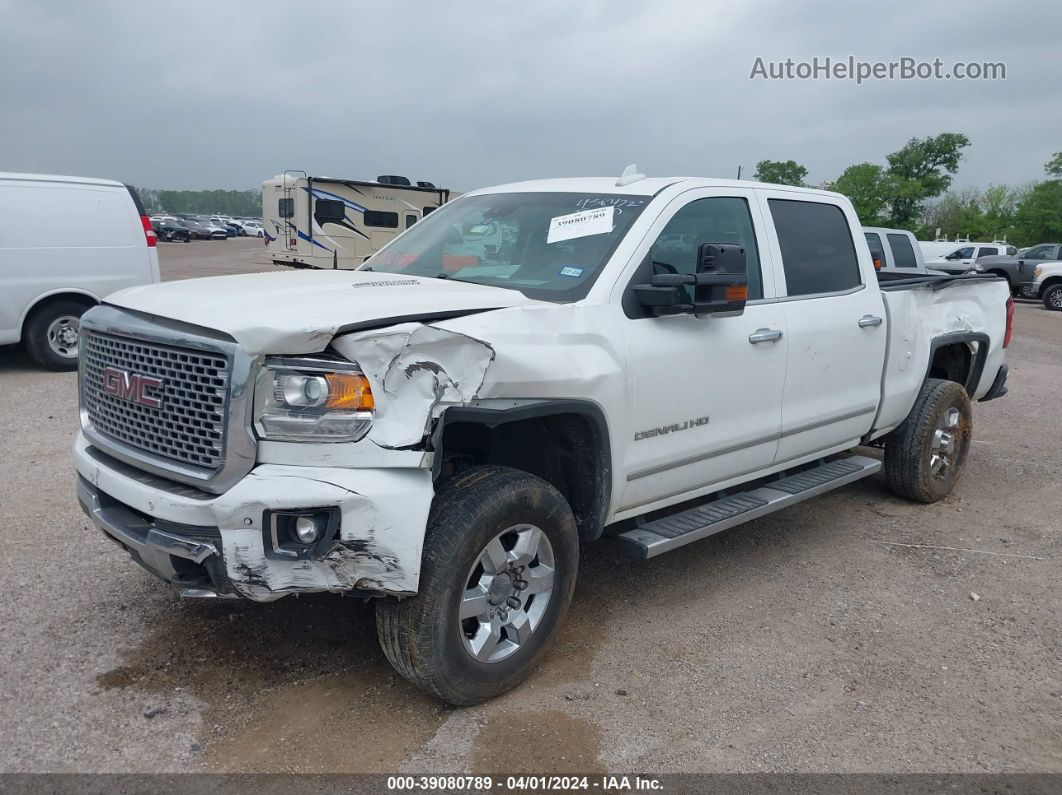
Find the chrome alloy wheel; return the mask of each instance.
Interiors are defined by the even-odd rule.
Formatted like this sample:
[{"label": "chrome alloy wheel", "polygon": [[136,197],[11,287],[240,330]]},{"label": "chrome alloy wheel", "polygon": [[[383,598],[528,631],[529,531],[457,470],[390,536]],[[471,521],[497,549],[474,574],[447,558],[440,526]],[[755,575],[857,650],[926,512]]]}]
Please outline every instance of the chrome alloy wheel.
[{"label": "chrome alloy wheel", "polygon": [[933,476],[937,478],[943,478],[947,476],[955,461],[959,445],[959,427],[961,416],[959,408],[951,407],[946,410],[938,422],[931,444],[930,455],[930,469]]},{"label": "chrome alloy wheel", "polygon": [[1052,307],[1058,310],[1062,310],[1062,288],[1054,288],[1047,294],[1047,298]]},{"label": "chrome alloy wheel", "polygon": [[61,315],[49,324],[46,334],[48,345],[55,354],[65,358],[77,358],[78,352],[80,319],[76,316],[70,315]]},{"label": "chrome alloy wheel", "polygon": [[545,615],[553,590],[555,563],[553,548],[546,534],[538,527],[528,524],[519,524],[505,529],[491,540],[481,552],[466,576],[466,587],[460,602],[460,624],[464,648],[478,662],[493,663],[505,659],[527,643]]}]

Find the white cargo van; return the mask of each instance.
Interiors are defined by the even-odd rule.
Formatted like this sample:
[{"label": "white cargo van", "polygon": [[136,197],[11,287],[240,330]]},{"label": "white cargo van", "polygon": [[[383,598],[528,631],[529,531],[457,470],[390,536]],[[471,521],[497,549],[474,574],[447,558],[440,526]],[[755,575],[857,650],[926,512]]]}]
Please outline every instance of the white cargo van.
[{"label": "white cargo van", "polygon": [[0,345],[23,343],[34,360],[50,369],[71,370],[77,367],[80,316],[107,295],[124,288],[160,281],[155,233],[134,189],[114,180],[0,172]]}]

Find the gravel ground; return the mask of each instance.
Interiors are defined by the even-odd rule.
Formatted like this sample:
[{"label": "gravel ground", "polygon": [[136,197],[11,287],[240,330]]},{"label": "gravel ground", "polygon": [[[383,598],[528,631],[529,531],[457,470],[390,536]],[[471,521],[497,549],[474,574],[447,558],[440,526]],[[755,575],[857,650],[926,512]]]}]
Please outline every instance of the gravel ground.
[{"label": "gravel ground", "polygon": [[[524,687],[471,710],[450,708],[418,693],[391,672],[376,645],[371,605],[325,594],[263,605],[181,601],[91,529],[75,503],[71,449],[77,425],[74,375],[41,372],[18,352],[0,351],[0,502],[7,517],[0,531],[0,688],[0,771],[405,771],[409,772],[718,771],[1062,771],[1062,615],[1059,585],[1062,443],[1058,398],[1062,375],[1062,315],[1025,302],[1017,310],[1008,397],[976,406],[975,442],[959,487],[947,502],[916,506],[891,496],[876,477],[645,563],[631,562],[609,540],[585,549],[573,608],[552,654]],[[160,245],[164,276],[179,278],[265,269],[258,240]]]}]

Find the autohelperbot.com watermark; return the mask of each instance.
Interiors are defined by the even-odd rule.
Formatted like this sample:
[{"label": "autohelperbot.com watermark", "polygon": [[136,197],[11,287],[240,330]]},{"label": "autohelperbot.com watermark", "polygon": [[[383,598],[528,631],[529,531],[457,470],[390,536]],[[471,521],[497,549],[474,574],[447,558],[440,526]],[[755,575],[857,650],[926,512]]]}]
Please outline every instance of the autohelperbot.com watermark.
[{"label": "autohelperbot.com watermark", "polygon": [[858,84],[878,80],[1005,80],[1007,76],[1007,67],[1005,62],[954,62],[947,66],[940,57],[927,60],[906,56],[890,61],[866,61],[850,55],[845,58],[814,57],[809,60],[798,60],[791,58],[772,60],[756,57],[748,79],[777,80],[851,80]]}]

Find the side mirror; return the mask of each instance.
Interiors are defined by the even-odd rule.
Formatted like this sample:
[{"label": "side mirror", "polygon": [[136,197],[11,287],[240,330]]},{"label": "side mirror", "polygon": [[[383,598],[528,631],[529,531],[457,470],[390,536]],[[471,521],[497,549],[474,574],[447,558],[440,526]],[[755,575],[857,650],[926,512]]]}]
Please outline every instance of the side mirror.
[{"label": "side mirror", "polygon": [[740,246],[717,243],[704,243],[699,246],[697,256],[697,272],[693,274],[655,274],[648,283],[633,286],[633,291],[639,302],[654,316],[681,314],[712,315],[738,315],[743,312],[747,299],[746,251]]},{"label": "side mirror", "polygon": [[961,258],[960,254],[959,252],[955,252],[951,254],[950,254],[945,257],[945,259],[950,260],[956,260]]}]

